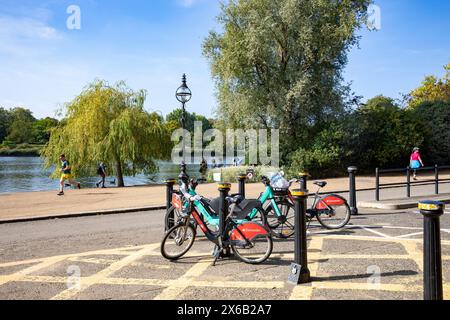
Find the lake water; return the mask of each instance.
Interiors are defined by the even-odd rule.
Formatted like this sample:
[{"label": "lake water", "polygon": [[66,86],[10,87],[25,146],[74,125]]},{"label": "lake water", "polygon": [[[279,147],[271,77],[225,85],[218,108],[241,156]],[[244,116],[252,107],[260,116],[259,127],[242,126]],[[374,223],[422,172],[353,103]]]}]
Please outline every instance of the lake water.
[{"label": "lake water", "polygon": [[[43,159],[36,157],[0,157],[0,193],[21,192],[57,190],[59,186],[59,181],[55,179],[49,179],[52,170],[43,170]],[[176,178],[180,171],[180,166],[167,162],[159,162],[158,165],[160,169],[159,172],[148,176],[144,175],[138,175],[134,177],[124,177],[126,186],[134,186],[156,184],[162,183],[168,178]],[[81,182],[83,187],[94,188],[96,183],[99,179],[97,176],[90,178],[86,178],[76,179]],[[199,165],[188,166],[188,174],[194,177],[198,177],[199,173]],[[113,186],[114,177],[108,177],[106,186]]]}]

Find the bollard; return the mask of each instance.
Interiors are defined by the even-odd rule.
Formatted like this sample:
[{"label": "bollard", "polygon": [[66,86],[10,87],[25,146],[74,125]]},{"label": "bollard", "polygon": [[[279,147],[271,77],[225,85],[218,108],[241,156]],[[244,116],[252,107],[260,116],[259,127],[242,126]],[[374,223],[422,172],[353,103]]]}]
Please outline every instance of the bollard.
[{"label": "bollard", "polygon": [[[220,206],[219,219],[219,232],[220,236],[219,240],[220,242],[223,238],[224,234],[225,222],[226,217],[228,214],[228,201],[225,199],[228,197],[230,189],[231,189],[231,184],[229,183],[219,183],[218,188],[220,195],[219,208]],[[222,251],[220,255],[220,257],[227,257],[231,256],[231,249],[230,247],[226,247],[224,246]]]},{"label": "bollard", "polygon": [[410,198],[411,196],[411,168],[408,166],[406,170],[407,170],[407,189],[406,187],[407,197]]},{"label": "bollard", "polygon": [[357,201],[356,192],[356,177],[357,167],[353,166],[348,168],[349,178],[349,200],[351,215],[358,215]]},{"label": "bollard", "polygon": [[[174,179],[167,179],[165,183],[166,183],[166,211],[169,215],[169,211],[172,206],[172,200],[173,192],[173,188],[176,183],[176,180]],[[174,219],[174,212],[172,212],[170,217],[168,218],[173,221]],[[165,228],[166,232],[167,231],[173,226],[166,225]]]},{"label": "bollard", "polygon": [[295,284],[302,284],[310,282],[310,272],[308,268],[307,253],[306,221],[306,210],[308,194],[308,190],[292,190],[292,195],[294,199],[295,207],[295,238],[294,261],[291,265],[290,272],[288,278],[288,282]]},{"label": "bollard", "polygon": [[379,168],[376,168],[376,183],[375,199],[376,201],[380,201],[380,177]]},{"label": "bollard", "polygon": [[244,199],[245,197],[245,183],[247,179],[247,175],[245,173],[241,173],[237,176],[237,180],[239,185],[239,193]]},{"label": "bollard", "polygon": [[305,190],[307,190],[307,182],[309,174],[308,172],[302,172],[298,175],[300,175],[300,180],[299,178],[300,184],[300,189]]},{"label": "bollard", "polygon": [[438,195],[439,193],[439,166],[437,165],[435,165],[435,194]]},{"label": "bollard", "polygon": [[444,212],[444,204],[440,202],[430,201],[424,201],[419,203],[420,212],[424,217],[424,242],[423,246],[424,262],[424,300],[443,300],[442,266],[440,231],[440,216],[442,216]]}]

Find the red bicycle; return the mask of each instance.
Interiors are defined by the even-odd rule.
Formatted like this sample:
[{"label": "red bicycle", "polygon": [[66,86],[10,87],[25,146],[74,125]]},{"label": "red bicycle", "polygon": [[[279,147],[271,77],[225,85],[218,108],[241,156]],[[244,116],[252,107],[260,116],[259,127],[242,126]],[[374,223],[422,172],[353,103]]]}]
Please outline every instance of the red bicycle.
[{"label": "red bicycle", "polygon": [[[310,208],[306,210],[306,216],[308,220],[308,228],[313,219],[317,219],[321,226],[327,229],[340,229],[346,226],[349,222],[351,218],[351,212],[347,200],[340,195],[332,194],[322,195],[318,192],[328,184],[324,181],[317,181],[313,184],[319,187],[314,195],[314,199]],[[287,238],[294,234],[294,199],[289,189],[282,189],[272,188],[276,198],[275,202],[278,208],[275,210],[272,203],[266,208],[267,220],[271,228],[277,230],[277,234]],[[289,186],[300,181],[295,179],[290,181]],[[277,216],[276,211],[284,213]]]}]

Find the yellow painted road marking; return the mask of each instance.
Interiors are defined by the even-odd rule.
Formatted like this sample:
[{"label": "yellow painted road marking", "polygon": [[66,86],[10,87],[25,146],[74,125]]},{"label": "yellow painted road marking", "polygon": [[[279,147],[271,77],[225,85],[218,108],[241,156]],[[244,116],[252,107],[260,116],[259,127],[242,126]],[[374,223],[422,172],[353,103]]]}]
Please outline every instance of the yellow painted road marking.
[{"label": "yellow painted road marking", "polygon": [[153,300],[173,300],[177,298],[186,288],[190,286],[195,279],[196,278],[203,274],[203,273],[211,264],[211,262],[207,260],[203,260],[198,262],[181,277],[175,283],[173,283],[160,294]]},{"label": "yellow painted road marking", "polygon": [[[84,258],[74,257],[73,258],[69,258],[68,261],[83,263],[93,264],[108,265],[113,263],[117,261],[118,260],[108,259]],[[172,267],[173,266],[167,265],[163,265],[150,263],[134,262],[129,264],[130,267],[143,267],[151,269],[171,269]]]},{"label": "yellow painted road marking", "polygon": [[375,285],[370,283],[364,283],[342,282],[330,282],[313,282],[313,289],[344,290],[358,290],[381,291],[404,292],[419,292],[424,289],[420,286],[413,285],[393,284],[379,284]]},{"label": "yellow painted road marking", "polygon": [[65,259],[61,257],[56,257],[54,258],[49,258],[42,262],[15,273],[11,275],[4,276],[0,276],[0,286],[13,281],[18,281],[24,277],[30,275],[30,274],[53,265]]},{"label": "yellow painted road marking", "polygon": [[100,282],[104,279],[128,265],[144,256],[148,253],[152,251],[160,245],[158,244],[154,244],[146,247],[136,252],[132,252],[126,257],[116,262],[115,262],[105,269],[89,277],[80,279],[80,289],[74,288],[65,290],[52,298],[51,300],[65,300],[73,298],[76,295],[90,287]]},{"label": "yellow painted road marking", "polygon": [[43,262],[49,259],[57,259],[61,258],[62,260],[67,259],[73,257],[82,257],[94,255],[115,255],[122,256],[129,255],[131,250],[136,251],[141,249],[146,246],[137,246],[135,247],[130,247],[111,249],[106,249],[87,252],[62,255],[50,257],[33,259],[25,260],[21,261],[13,262],[0,263],[0,268],[3,268],[16,266],[36,263]]},{"label": "yellow painted road marking", "polygon": [[416,242],[403,242],[402,244],[405,249],[410,257],[416,264],[419,269],[419,270],[423,272],[423,255],[422,251],[418,249],[418,243]]},{"label": "yellow painted road marking", "polygon": [[[134,285],[167,287],[156,299],[175,299],[188,287],[247,288],[284,288],[284,282],[276,281],[219,281],[211,280],[204,281],[198,279],[209,266],[211,259],[203,259],[192,267],[185,275],[176,280],[108,278],[115,272],[126,266],[154,266],[136,261],[142,256],[155,256],[161,254],[155,249],[159,248],[159,244],[102,250],[15,262],[0,263],[0,268],[4,268],[29,264],[36,264],[23,270],[10,275],[0,276],[0,286],[12,281],[44,283],[67,283],[67,277],[34,276],[31,274],[66,260],[91,263],[106,264],[112,263],[109,267],[93,276],[81,278],[81,291],[95,284],[124,285]],[[320,261],[327,259],[413,259],[422,271],[422,254],[420,247],[421,239],[385,238],[365,236],[325,235],[321,237],[315,237],[311,239],[308,255],[310,262],[309,266],[312,277],[316,276]],[[379,287],[367,283],[333,282],[315,282],[311,285],[304,285],[295,287],[291,294],[291,299],[311,299],[314,289],[321,289],[337,290],[341,289],[356,290],[373,290],[406,292],[413,291],[421,292],[422,288],[416,285],[406,285],[418,280],[423,275],[419,274],[414,276],[402,277],[402,284],[383,284]],[[383,254],[379,255],[361,254],[321,254],[324,239],[348,240],[357,241],[368,241],[384,243],[397,243],[403,245],[408,255],[389,255]],[[53,298],[70,299],[80,292],[76,290],[65,290]],[[191,252],[186,257],[195,258],[210,257],[210,253]],[[90,256],[108,255],[127,256],[121,260],[105,259]],[[293,260],[293,254],[273,254],[272,259],[277,257],[288,260]],[[444,284],[444,294],[446,299],[450,299],[450,284]],[[442,241],[443,246],[450,245],[450,241]],[[450,256],[443,256],[442,260],[450,260]],[[168,264],[167,268],[173,267]]]},{"label": "yellow painted road marking", "polygon": [[[324,238],[320,237],[312,238],[308,248],[308,250],[312,252],[308,254],[309,258],[316,259],[316,262],[311,262],[308,267],[309,268],[311,277],[316,277],[319,267],[319,262],[321,258],[321,254],[323,247]],[[313,288],[309,283],[304,285],[298,285],[294,287],[291,293],[290,300],[311,300],[313,292]]]}]

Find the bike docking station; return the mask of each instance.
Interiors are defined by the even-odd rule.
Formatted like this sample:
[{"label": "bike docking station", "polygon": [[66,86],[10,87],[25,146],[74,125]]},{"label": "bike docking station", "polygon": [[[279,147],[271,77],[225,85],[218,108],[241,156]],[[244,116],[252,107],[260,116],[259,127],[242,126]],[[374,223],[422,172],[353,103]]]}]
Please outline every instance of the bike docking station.
[{"label": "bike docking station", "polygon": [[308,194],[308,190],[304,189],[297,189],[292,191],[295,207],[295,238],[294,261],[291,265],[288,277],[288,282],[295,285],[308,283],[311,282],[310,276],[310,272],[308,268],[307,251],[306,219],[306,210]]},{"label": "bike docking station", "polygon": [[238,186],[238,191],[239,195],[240,195],[245,199],[246,194],[245,189],[245,185],[248,177],[247,176],[245,173],[241,173],[237,176]]},{"label": "bike docking station", "polygon": [[359,214],[357,206],[356,189],[356,177],[357,167],[353,166],[352,166],[348,168],[349,178],[349,200],[351,215],[357,215]]},{"label": "bike docking station", "polygon": [[424,217],[424,235],[423,248],[424,262],[423,266],[424,272],[424,300],[443,300],[443,289],[442,266],[441,235],[440,237],[440,218],[444,213],[445,206],[443,203],[434,201],[422,201],[418,205],[420,212]]},{"label": "bike docking station", "polygon": [[[177,182],[177,180],[173,179],[168,179],[165,181],[166,189],[166,211],[168,215],[169,213],[169,211],[172,205],[172,199],[174,191],[174,186]],[[165,228],[166,230],[164,231],[168,231],[168,227],[166,224]],[[173,212],[171,218],[174,219]]]},{"label": "bike docking station", "polygon": [[228,203],[227,198],[231,189],[231,184],[229,183],[222,182],[218,184],[218,189],[220,193],[219,204],[220,211],[219,212],[219,230],[218,241],[219,245],[215,245],[214,254],[213,253],[215,259],[212,266],[214,266],[218,258],[227,258],[232,256],[231,249],[229,246],[224,246],[222,241],[225,231],[225,224],[228,211]]},{"label": "bike docking station", "polygon": [[299,177],[300,189],[303,190],[308,190],[307,184],[308,178],[310,176],[308,172],[301,172],[300,174],[299,172]]}]

